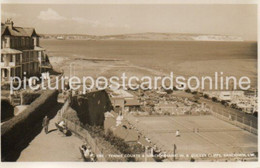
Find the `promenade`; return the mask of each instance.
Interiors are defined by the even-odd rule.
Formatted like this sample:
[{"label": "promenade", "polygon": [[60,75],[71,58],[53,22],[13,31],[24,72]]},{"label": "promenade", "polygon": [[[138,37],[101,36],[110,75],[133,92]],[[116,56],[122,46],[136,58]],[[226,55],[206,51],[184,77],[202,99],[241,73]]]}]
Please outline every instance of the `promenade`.
[{"label": "promenade", "polygon": [[46,135],[43,128],[42,130],[30,143],[27,148],[26,148],[21,152],[20,156],[17,161],[57,161],[55,162],[64,161],[83,161],[78,147],[82,145],[83,141],[74,135],[67,137],[65,137],[62,133],[57,130],[55,126],[55,121],[56,123],[58,119],[58,115],[57,115],[52,119],[51,118],[49,128],[50,132]]}]

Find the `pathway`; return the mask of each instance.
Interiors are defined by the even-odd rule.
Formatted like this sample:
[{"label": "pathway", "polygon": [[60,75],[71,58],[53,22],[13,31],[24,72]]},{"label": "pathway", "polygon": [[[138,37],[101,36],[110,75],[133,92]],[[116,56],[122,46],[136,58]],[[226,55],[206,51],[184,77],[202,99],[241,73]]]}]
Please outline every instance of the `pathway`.
[{"label": "pathway", "polygon": [[74,135],[67,137],[65,137],[62,133],[57,130],[54,123],[58,121],[58,117],[57,115],[52,119],[50,121],[49,130],[51,131],[46,135],[44,131],[44,129],[42,129],[41,133],[36,136],[30,143],[28,147],[21,152],[20,156],[17,161],[83,161],[79,150],[79,146],[81,146],[83,142],[83,141]]}]

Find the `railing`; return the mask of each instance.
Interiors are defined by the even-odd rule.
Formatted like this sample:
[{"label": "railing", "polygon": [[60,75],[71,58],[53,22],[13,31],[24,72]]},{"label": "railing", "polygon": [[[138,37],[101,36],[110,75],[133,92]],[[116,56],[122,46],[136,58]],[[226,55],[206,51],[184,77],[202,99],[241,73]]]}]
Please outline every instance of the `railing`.
[{"label": "railing", "polygon": [[[58,114],[61,121],[62,119],[66,124],[69,130],[71,131],[82,139],[84,139],[87,143],[90,147],[91,145],[92,150],[97,156],[101,156],[103,152],[98,148],[97,144],[97,140],[93,138],[92,137],[88,132],[88,131],[81,126],[80,123],[73,122],[63,116],[64,112],[69,108],[70,104],[70,99],[68,98],[65,102],[61,109],[60,110]],[[106,161],[104,157],[98,157],[98,161]]]},{"label": "railing", "polygon": [[227,122],[231,123],[231,124],[243,129],[250,132],[251,133],[258,135],[257,125],[258,124],[253,121],[243,116],[240,116],[237,114],[232,113],[227,110],[220,109],[212,107],[211,108],[211,114],[216,117]]},{"label": "railing", "polygon": [[70,99],[68,97],[68,100],[67,98],[65,102],[60,110],[59,115],[62,117],[64,113],[69,107],[70,103]]},{"label": "railing", "polygon": [[71,131],[82,139],[84,139],[89,146],[91,146],[92,151],[97,155],[98,157],[97,156],[98,161],[104,161],[102,162],[106,161],[104,157],[100,157],[98,156],[103,156],[102,155],[103,152],[98,148],[97,144],[97,140],[93,138],[92,137],[88,132],[88,131],[84,129],[84,128],[80,126],[80,123],[76,123],[69,120],[65,118],[62,118],[62,120],[64,120],[66,124],[70,131]]}]

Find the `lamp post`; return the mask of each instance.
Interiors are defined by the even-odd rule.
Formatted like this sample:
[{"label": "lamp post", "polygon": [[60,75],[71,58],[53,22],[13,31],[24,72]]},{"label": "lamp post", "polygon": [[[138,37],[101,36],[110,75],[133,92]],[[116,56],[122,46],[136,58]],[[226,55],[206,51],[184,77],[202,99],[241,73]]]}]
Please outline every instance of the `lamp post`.
[{"label": "lamp post", "polygon": [[73,65],[73,75],[75,75],[75,71],[74,62],[72,62],[72,64],[71,62],[69,66],[70,70],[70,78],[72,77],[71,73],[72,75],[72,68],[71,68]]}]

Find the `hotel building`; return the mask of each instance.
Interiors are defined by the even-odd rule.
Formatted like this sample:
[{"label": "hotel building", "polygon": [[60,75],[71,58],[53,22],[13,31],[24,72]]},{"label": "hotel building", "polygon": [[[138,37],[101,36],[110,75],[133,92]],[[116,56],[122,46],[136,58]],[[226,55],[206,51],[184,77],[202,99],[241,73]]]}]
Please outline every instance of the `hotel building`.
[{"label": "hotel building", "polygon": [[47,55],[44,48],[41,48],[39,44],[39,36],[36,32],[34,28],[15,27],[13,22],[9,18],[5,23],[1,23],[1,65],[0,63],[1,71],[1,84],[10,82],[10,77],[19,76],[17,77],[23,78],[24,76],[28,77],[35,76],[39,76],[42,72],[46,72],[52,68]]}]

